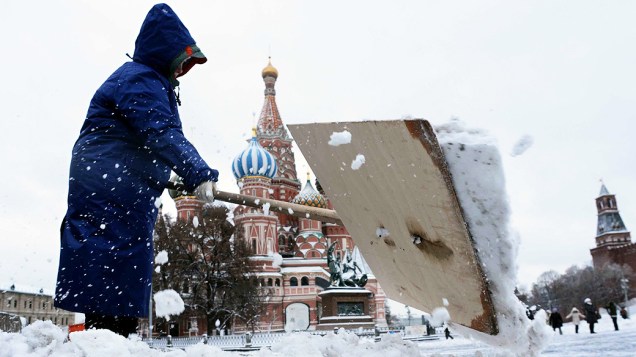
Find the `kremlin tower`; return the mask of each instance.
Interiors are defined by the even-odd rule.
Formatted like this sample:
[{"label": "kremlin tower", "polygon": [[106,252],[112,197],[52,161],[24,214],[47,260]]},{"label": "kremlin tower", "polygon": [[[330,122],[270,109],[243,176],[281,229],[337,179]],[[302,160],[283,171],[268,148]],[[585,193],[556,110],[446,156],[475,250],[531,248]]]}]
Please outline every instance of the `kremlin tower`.
[{"label": "kremlin tower", "polygon": [[596,247],[590,250],[592,255],[594,267],[599,268],[609,263],[621,265],[627,264],[634,270],[636,270],[636,244],[632,243],[631,238],[631,234],[624,224],[619,212],[615,195],[609,193],[605,185],[602,184],[599,195],[596,199],[597,216]]}]

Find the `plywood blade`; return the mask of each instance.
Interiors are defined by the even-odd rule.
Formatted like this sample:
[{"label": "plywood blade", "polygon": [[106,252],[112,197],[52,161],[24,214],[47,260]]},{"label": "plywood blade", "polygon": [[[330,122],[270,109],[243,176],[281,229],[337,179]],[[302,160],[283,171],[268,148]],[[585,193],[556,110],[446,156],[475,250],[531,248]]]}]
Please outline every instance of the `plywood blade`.
[{"label": "plywood blade", "polygon": [[[421,310],[430,311],[448,301],[447,308],[454,322],[490,334],[498,334],[498,329],[490,292],[460,207],[444,157],[430,124],[423,120],[381,121],[324,123],[289,125],[289,130],[349,232],[385,291],[390,298]],[[329,144],[331,135],[345,130],[351,133],[351,142],[336,146]]]}]

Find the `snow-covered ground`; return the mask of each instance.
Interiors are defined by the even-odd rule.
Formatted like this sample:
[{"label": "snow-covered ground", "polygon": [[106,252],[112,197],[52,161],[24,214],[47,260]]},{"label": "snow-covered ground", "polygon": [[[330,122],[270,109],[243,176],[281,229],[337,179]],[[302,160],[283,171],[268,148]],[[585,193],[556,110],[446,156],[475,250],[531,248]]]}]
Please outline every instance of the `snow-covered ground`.
[{"label": "snow-covered ground", "polygon": [[[636,356],[636,319],[618,319],[619,331],[614,331],[611,318],[604,314],[603,317],[595,327],[596,334],[590,334],[587,322],[582,322],[579,327],[579,333],[575,334],[574,326],[570,323],[565,323],[562,329],[564,335],[558,335],[558,330],[551,335],[551,339],[546,348],[541,352],[539,356],[582,357],[595,357],[602,356],[615,357],[619,356],[630,357]],[[498,350],[474,340],[455,336],[454,340],[439,339],[441,340],[423,342],[419,344],[421,356],[441,357],[460,356],[495,356],[499,357],[515,355],[504,350]],[[632,312],[636,312],[636,308],[632,306]]]},{"label": "snow-covered ground", "polygon": [[[463,356],[479,357],[492,356],[515,356],[514,352],[499,350],[478,341],[455,335],[453,340],[447,340],[442,337],[438,340],[415,343],[402,340],[399,335],[385,335],[382,341],[377,343],[367,338],[359,338],[355,334],[343,333],[336,335],[330,334],[324,337],[299,333],[291,334],[271,347],[248,353],[226,352],[212,346],[200,344],[185,350],[162,351],[151,349],[142,341],[126,339],[107,330],[95,330],[72,333],[70,342],[63,342],[66,336],[61,330],[50,323],[39,321],[27,327],[20,333],[10,333],[0,332],[0,357],[109,357],[113,356],[148,357],[194,357],[217,356],[233,357],[244,356],[269,357],[300,356],[393,357],[405,356],[438,357]],[[597,334],[591,335],[585,322],[581,324],[579,334],[575,334],[571,323],[566,323],[563,328],[563,335],[553,333],[545,350],[539,356],[583,357],[590,356],[626,357],[636,355],[636,319],[619,319],[619,331],[614,331],[611,319],[605,314],[596,327]],[[636,312],[636,308],[632,307],[632,312]]]}]

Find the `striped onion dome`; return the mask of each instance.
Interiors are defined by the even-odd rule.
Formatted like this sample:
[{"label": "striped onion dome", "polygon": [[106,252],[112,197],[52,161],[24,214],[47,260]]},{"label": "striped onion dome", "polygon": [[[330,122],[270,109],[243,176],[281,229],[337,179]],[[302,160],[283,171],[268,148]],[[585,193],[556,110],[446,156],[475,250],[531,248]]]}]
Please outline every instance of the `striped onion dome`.
[{"label": "striped onion dome", "polygon": [[292,203],[313,207],[322,208],[327,208],[326,200],[319,192],[315,190],[311,183],[309,177],[305,186],[301,191],[292,201]]},{"label": "striped onion dome", "polygon": [[272,178],[277,174],[277,165],[274,156],[271,154],[261,146],[256,137],[255,130],[253,130],[253,136],[247,148],[237,155],[233,160],[232,169],[234,175],[237,180],[246,176],[262,176]]}]

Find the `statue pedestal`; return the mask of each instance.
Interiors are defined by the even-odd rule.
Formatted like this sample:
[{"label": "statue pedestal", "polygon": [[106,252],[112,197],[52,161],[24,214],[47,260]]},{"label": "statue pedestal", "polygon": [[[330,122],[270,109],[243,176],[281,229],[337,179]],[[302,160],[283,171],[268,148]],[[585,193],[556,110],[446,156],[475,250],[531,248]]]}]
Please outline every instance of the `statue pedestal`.
[{"label": "statue pedestal", "polygon": [[332,330],[335,328],[356,329],[361,327],[366,329],[370,328],[374,328],[375,323],[369,312],[369,301],[372,297],[373,293],[367,289],[356,287],[330,287],[318,294],[322,300],[322,315],[316,328],[318,330]]}]

